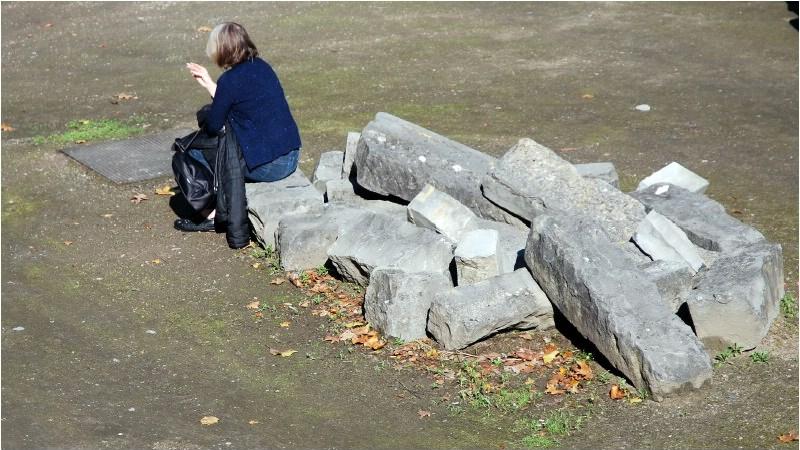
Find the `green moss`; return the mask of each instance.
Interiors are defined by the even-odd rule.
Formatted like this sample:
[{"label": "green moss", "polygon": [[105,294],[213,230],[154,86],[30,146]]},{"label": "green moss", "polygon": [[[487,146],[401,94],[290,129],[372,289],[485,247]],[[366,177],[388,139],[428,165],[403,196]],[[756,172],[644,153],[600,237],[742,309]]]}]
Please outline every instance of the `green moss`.
[{"label": "green moss", "polygon": [[36,136],[33,140],[34,144],[39,145],[49,142],[60,144],[71,144],[124,138],[137,135],[143,132],[144,129],[139,121],[135,119],[125,122],[112,119],[102,119],[100,120],[82,120],[72,121],[67,124],[68,131],[58,134],[54,134],[46,137]]}]

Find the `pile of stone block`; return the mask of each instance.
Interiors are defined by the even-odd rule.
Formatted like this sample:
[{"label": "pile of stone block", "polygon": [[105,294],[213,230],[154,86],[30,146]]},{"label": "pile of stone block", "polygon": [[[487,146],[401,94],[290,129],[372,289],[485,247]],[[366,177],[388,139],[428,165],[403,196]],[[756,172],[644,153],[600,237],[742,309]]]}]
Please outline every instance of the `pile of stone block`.
[{"label": "pile of stone block", "polygon": [[710,353],[733,344],[752,349],[766,335],[784,291],[781,246],[769,243],[759,232],[727,214],[721,205],[703,194],[709,182],[675,162],[644,179],[634,193],[621,192],[613,163],[572,164],[533,140],[523,139],[498,159],[386,113],[380,113],[359,133],[348,133],[344,151],[324,152],[310,182],[300,171],[279,182],[247,185],[251,222],[260,243],[276,248],[286,271],[301,271],[329,264],[342,279],[366,286],[365,318],[384,334],[408,340],[432,337],[447,349],[460,349],[507,329],[546,329],[554,326],[554,307],[638,388],[647,389],[655,399],[704,385],[711,377]]}]

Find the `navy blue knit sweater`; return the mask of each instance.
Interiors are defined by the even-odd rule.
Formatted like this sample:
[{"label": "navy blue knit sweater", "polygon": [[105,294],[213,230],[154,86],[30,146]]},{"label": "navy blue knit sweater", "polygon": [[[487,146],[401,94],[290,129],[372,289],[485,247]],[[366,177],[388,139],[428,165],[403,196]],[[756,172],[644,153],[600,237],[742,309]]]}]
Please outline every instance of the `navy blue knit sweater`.
[{"label": "navy blue knit sweater", "polygon": [[299,132],[291,113],[278,77],[269,64],[258,57],[236,65],[227,70],[219,77],[211,109],[205,123],[206,130],[213,134],[222,128],[226,120],[229,120],[240,145],[247,166],[251,170],[260,165],[269,162],[301,146]]}]

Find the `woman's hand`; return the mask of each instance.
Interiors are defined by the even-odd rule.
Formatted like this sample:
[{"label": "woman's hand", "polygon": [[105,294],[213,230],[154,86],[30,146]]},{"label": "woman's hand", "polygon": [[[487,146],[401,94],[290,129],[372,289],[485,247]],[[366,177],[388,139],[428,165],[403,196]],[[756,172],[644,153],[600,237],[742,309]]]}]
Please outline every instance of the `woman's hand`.
[{"label": "woman's hand", "polygon": [[186,66],[192,75],[198,82],[198,83],[208,91],[212,98],[214,97],[216,89],[216,83],[212,79],[209,74],[206,68],[198,64],[192,63],[187,63]]}]

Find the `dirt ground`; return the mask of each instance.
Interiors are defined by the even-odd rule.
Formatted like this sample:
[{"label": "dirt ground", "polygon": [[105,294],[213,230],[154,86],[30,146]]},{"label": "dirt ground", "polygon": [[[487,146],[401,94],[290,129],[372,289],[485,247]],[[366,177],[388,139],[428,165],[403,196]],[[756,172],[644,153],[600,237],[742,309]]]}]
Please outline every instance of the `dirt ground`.
[{"label": "dirt ground", "polygon": [[[521,446],[513,414],[468,410],[454,415],[424,373],[393,369],[385,356],[324,343],[326,320],[306,315],[288,316],[292,326],[280,328],[281,314],[257,321],[243,306],[255,298],[273,305],[303,300],[302,293],[286,285],[274,286],[246,253],[228,250],[222,235],[176,233],[167,200],[152,193],[169,178],[122,186],[114,185],[64,156],[55,144],[35,145],[35,137],[62,133],[68,121],[86,119],[136,120],[154,132],[193,124],[194,111],[209,99],[184,70],[185,61],[203,63],[206,34],[197,29],[224,20],[240,20],[281,77],[304,142],[302,169],[311,174],[321,151],[343,148],[347,131],[359,130],[379,111],[388,111],[492,155],[500,155],[520,138],[529,136],[574,162],[614,161],[625,190],[670,161],[678,161],[712,182],[707,193],[740,219],[783,245],[787,290],[798,296],[798,37],[784,3],[37,3],[2,2],[2,120],[16,129],[2,134],[2,448],[497,448]],[[778,318],[759,350],[770,353],[767,364],[755,364],[746,354],[715,369],[713,383],[701,391],[657,403],[627,404],[598,397],[584,426],[558,439],[564,448],[798,448],[797,442],[782,445],[776,436],[798,429],[798,329],[796,321]],[[267,348],[298,349],[293,358],[274,357]],[[197,421],[205,415],[219,416],[220,424],[206,428]],[[547,405],[524,413],[543,416],[558,405]],[[151,199],[135,205],[128,199],[141,191]],[[136,100],[112,101],[121,92],[136,94]],[[651,105],[649,113],[634,110],[638,104]]]}]

